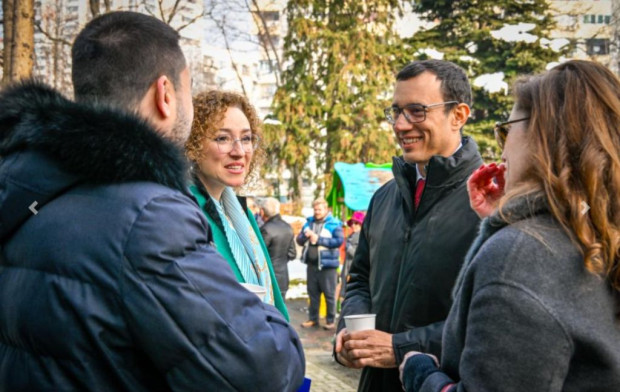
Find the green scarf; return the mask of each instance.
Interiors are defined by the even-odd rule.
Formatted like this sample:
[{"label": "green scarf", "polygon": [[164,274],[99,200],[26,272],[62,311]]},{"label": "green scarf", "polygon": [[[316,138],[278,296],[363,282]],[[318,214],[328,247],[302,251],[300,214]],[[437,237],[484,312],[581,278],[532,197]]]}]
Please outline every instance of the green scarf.
[{"label": "green scarf", "polygon": [[[207,204],[212,203],[210,196],[202,191],[197,185],[191,185],[190,189],[204,213],[209,223],[213,238],[214,243],[218,252],[228,261],[229,265],[239,282],[243,283],[247,283],[244,278],[234,257],[231,250],[223,228],[217,223],[220,217],[211,216]],[[261,247],[263,253],[266,257],[270,280],[273,290],[274,305],[283,315],[288,322],[289,320],[288,311],[277,284],[271,261],[269,257],[268,252],[257,224],[253,216],[249,210],[246,210],[246,215],[249,221],[253,231],[256,235]],[[211,208],[214,213],[215,208]]]}]

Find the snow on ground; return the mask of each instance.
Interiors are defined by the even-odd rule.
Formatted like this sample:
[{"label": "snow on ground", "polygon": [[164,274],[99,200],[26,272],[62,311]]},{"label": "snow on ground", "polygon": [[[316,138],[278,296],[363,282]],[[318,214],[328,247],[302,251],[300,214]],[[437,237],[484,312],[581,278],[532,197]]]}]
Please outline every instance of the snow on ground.
[{"label": "snow on ground", "polygon": [[[306,265],[299,260],[295,260],[288,263],[289,279],[291,283],[288,290],[286,294],[286,299],[307,298],[308,296],[307,292],[306,279]],[[291,284],[296,282],[298,284]]]}]

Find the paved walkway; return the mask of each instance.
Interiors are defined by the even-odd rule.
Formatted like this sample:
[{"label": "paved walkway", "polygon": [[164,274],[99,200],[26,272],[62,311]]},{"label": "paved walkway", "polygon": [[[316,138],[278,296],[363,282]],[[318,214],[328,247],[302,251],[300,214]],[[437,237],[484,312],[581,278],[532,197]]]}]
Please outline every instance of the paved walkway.
[{"label": "paved walkway", "polygon": [[[360,370],[346,368],[335,362],[332,357],[332,352],[334,332],[316,328],[305,329],[300,327],[300,323],[307,320],[307,300],[303,299],[296,300],[287,300],[287,307],[289,311],[292,326],[296,329],[302,341],[306,359],[306,376],[312,380],[311,387],[311,392],[356,392],[360,373]],[[325,320],[321,320],[322,325]]]}]

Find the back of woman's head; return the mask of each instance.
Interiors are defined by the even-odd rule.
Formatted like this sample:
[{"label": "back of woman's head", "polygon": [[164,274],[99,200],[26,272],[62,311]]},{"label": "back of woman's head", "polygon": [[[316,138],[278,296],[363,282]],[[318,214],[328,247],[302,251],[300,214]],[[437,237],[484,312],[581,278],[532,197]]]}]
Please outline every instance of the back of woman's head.
[{"label": "back of woman's head", "polygon": [[[240,109],[248,120],[252,134],[256,135],[260,138],[262,136],[261,123],[255,109],[249,102],[246,97],[236,92],[213,90],[198,94],[193,98],[194,112],[194,118],[190,135],[186,144],[186,153],[189,159],[194,162],[199,160],[203,150],[204,143],[215,136],[224,117],[228,108],[233,107]],[[260,147],[254,150],[246,179],[246,183],[251,178],[255,168],[259,165],[263,158],[263,151]]]},{"label": "back of woman's head", "polygon": [[620,238],[620,82],[607,68],[594,62],[574,60],[562,64],[543,74],[518,81],[515,86],[516,108],[530,116],[527,132],[528,146],[533,159],[527,174],[529,185],[544,192],[552,213],[583,251],[586,268],[592,272],[607,277],[616,289],[620,291],[620,271],[618,267]]}]

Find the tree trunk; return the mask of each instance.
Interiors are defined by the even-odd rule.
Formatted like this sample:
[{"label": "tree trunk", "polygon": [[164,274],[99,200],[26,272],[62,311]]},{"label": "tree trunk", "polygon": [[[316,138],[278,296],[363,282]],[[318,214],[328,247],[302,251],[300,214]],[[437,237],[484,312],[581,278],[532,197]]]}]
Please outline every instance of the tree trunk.
[{"label": "tree trunk", "polygon": [[89,0],[90,12],[91,10],[92,17],[93,19],[100,15],[100,1],[98,0]]},{"label": "tree trunk", "polygon": [[4,20],[3,22],[4,36],[3,59],[3,82],[6,83],[10,80],[11,64],[11,57],[13,37],[13,26],[14,4],[14,0],[3,0],[3,16]]},{"label": "tree trunk", "polygon": [[[63,53],[63,44],[58,41],[52,41],[52,66],[54,82],[54,87],[58,89],[62,88],[62,76],[61,57]],[[55,37],[60,37],[62,28],[62,1],[56,0],[55,11],[53,20],[54,26],[53,25]]]},{"label": "tree trunk", "polygon": [[10,70],[9,77],[10,80],[16,80],[31,77],[34,64],[34,0],[20,0],[13,3],[14,12],[13,15],[13,32],[11,46]]}]

